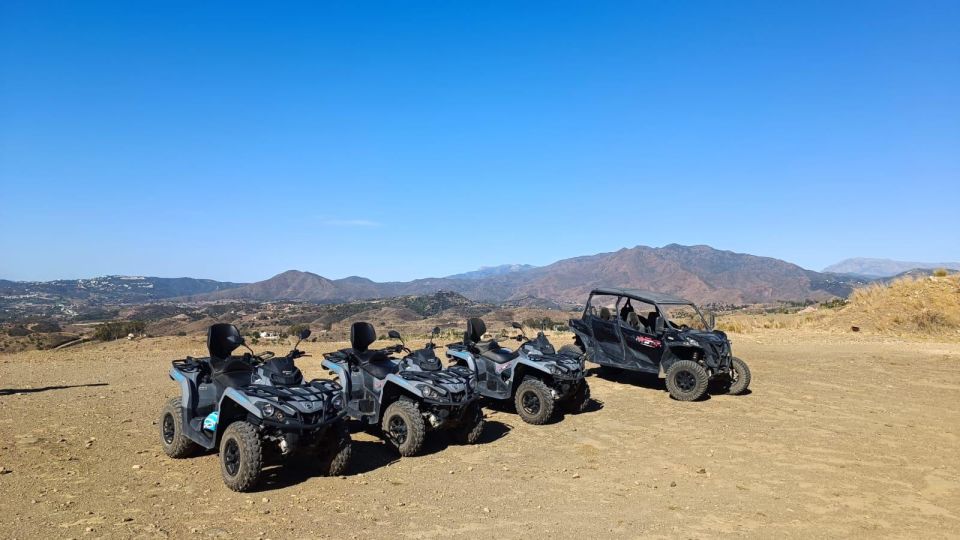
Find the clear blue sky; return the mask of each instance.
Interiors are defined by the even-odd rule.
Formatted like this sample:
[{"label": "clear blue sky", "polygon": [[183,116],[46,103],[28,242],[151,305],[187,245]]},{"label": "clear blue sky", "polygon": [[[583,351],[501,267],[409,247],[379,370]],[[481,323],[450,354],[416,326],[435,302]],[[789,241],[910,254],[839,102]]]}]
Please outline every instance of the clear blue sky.
[{"label": "clear blue sky", "polygon": [[960,260],[960,2],[651,2],[260,2],[6,2],[0,13],[0,278],[26,280],[129,274],[257,280],[294,267],[334,278],[360,274],[380,281],[442,275],[503,263],[537,263],[639,245],[701,244],[785,259],[815,270],[852,255],[922,260]]}]

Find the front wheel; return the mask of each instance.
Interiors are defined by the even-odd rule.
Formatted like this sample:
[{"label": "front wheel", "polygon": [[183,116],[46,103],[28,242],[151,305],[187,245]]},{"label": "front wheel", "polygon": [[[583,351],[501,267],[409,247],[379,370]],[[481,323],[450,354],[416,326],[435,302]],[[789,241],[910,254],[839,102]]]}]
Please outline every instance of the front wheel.
[{"label": "front wheel", "polygon": [[709,382],[709,377],[704,367],[698,363],[690,360],[679,360],[672,364],[666,373],[666,386],[671,396],[680,401],[693,401],[699,399],[706,393]]},{"label": "front wheel", "polygon": [[400,455],[406,457],[413,456],[419,453],[424,443],[426,428],[417,404],[406,399],[399,399],[390,405],[384,413],[382,423],[382,431],[392,445],[396,448]]},{"label": "front wheel", "polygon": [[733,357],[732,362],[730,378],[730,385],[726,393],[733,395],[738,395],[744,393],[749,387],[751,380],[751,373],[749,368],[745,362],[737,357]]},{"label": "front wheel", "polygon": [[263,455],[261,442],[255,426],[245,421],[235,421],[229,425],[223,433],[220,449],[221,472],[225,483],[232,491],[245,492],[252,490],[260,480],[263,462]]},{"label": "front wheel", "polygon": [[459,444],[474,444],[480,439],[485,425],[484,416],[481,408],[478,402],[474,402],[464,411],[463,416],[457,425],[450,430],[450,434],[453,440]]},{"label": "front wheel", "polygon": [[577,388],[564,404],[566,412],[577,414],[584,412],[589,405],[591,397],[590,396],[590,390],[588,382],[585,380],[581,380],[578,384]]},{"label": "front wheel", "polygon": [[546,424],[554,415],[555,401],[550,388],[541,380],[534,378],[526,378],[517,389],[514,400],[517,412],[523,421],[531,424],[538,425]]},{"label": "front wheel", "polygon": [[186,436],[183,432],[183,415],[181,398],[171,398],[165,405],[161,413],[159,422],[162,448],[167,456],[177,459],[189,457],[197,453],[200,447]]},{"label": "front wheel", "polygon": [[349,429],[346,421],[338,421],[335,425],[331,426],[324,441],[320,444],[318,473],[324,476],[336,476],[344,474],[348,468],[352,452],[352,443]]}]

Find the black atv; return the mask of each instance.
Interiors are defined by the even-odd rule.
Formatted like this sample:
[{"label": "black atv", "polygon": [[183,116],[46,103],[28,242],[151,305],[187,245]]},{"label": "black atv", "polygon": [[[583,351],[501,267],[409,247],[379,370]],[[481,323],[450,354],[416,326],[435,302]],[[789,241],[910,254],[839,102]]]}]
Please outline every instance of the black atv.
[{"label": "black atv", "polygon": [[[585,409],[590,398],[588,384],[584,377],[583,360],[579,351],[556,353],[553,347],[542,333],[533,341],[527,340],[522,334],[515,339],[523,343],[515,352],[503,347],[494,339],[483,340],[486,329],[485,323],[479,318],[472,318],[467,320],[467,328],[462,342],[449,344],[445,355],[455,364],[449,369],[477,377],[479,394],[490,400],[502,402],[513,402],[520,417],[527,423],[538,425],[547,423],[554,418],[558,405],[564,407],[569,412],[580,412]],[[521,328],[517,322],[514,327]]]},{"label": "black atv", "polygon": [[[368,348],[376,339],[376,331],[368,322],[355,322],[351,328],[351,348],[325,354],[322,365],[335,374],[342,385],[349,417],[368,426],[380,425],[384,436],[402,456],[413,456],[421,451],[427,430],[448,430],[455,441],[465,444],[475,444],[483,430],[484,422],[473,378],[444,369],[433,352],[432,342],[424,349],[412,352],[404,346],[399,332],[389,331],[390,338],[401,340],[401,344],[377,350]],[[401,360],[391,356],[406,351],[406,357]]]},{"label": "black atv", "polygon": [[570,320],[570,326],[576,335],[575,343],[590,361],[604,367],[654,374],[664,373],[667,390],[674,399],[685,401],[697,400],[706,393],[710,384],[715,382],[719,391],[735,395],[746,392],[751,382],[751,374],[746,362],[732,355],[731,343],[725,333],[714,329],[714,316],[704,317],[698,307],[690,301],[664,294],[633,289],[602,288],[592,290],[581,319]]},{"label": "black atv", "polygon": [[[336,382],[323,380],[306,381],[293,360],[306,355],[295,347],[287,356],[275,357],[272,353],[231,355],[236,348],[245,344],[237,328],[229,324],[214,324],[208,329],[207,342],[209,357],[174,360],[169,376],[180,385],[181,397],[169,400],[160,416],[160,440],[165,453],[171,458],[184,458],[219,445],[222,475],[226,486],[235,491],[249,491],[258,484],[265,460],[276,457],[299,457],[304,464],[322,475],[341,475],[348,465],[351,449],[350,435],[346,424],[342,389]],[[304,340],[311,332],[305,329],[299,337]]]}]

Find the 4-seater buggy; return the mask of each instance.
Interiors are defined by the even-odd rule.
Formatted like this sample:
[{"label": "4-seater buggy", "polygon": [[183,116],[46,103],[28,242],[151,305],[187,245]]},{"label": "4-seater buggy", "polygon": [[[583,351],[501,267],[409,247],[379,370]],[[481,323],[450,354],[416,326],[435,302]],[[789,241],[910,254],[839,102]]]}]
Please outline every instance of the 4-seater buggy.
[{"label": "4-seater buggy", "polygon": [[747,389],[752,377],[746,363],[732,355],[731,342],[724,332],[714,329],[714,315],[705,316],[693,302],[666,294],[634,289],[614,288],[600,288],[592,290],[581,318],[570,320],[570,327],[576,335],[575,343],[590,361],[603,367],[653,374],[664,373],[667,390],[673,398],[683,401],[697,400],[706,393],[712,381],[729,394],[743,394]]}]

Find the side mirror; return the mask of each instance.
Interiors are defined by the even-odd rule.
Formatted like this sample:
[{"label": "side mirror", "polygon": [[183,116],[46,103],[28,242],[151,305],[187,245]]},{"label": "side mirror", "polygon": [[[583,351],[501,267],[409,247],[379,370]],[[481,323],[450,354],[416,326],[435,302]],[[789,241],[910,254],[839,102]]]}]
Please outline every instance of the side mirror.
[{"label": "side mirror", "polygon": [[305,329],[301,329],[298,335],[299,339],[302,340],[306,339],[310,336],[312,332],[309,328],[303,328]]},{"label": "side mirror", "polygon": [[388,336],[393,339],[402,340],[401,335],[398,331],[394,330],[390,330],[388,333]]},{"label": "side mirror", "polygon": [[706,321],[708,326],[707,330],[712,330],[716,328],[716,317],[715,313],[712,312],[708,312],[706,319],[708,319]]},{"label": "side mirror", "polygon": [[655,331],[658,335],[659,334],[663,333],[665,329],[665,321],[663,317],[657,317],[655,323]]},{"label": "side mirror", "polygon": [[514,328],[520,330],[522,330],[523,327],[522,326],[519,322],[512,322],[511,325]]}]

